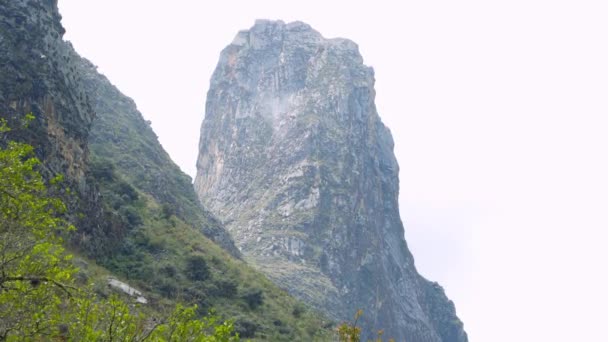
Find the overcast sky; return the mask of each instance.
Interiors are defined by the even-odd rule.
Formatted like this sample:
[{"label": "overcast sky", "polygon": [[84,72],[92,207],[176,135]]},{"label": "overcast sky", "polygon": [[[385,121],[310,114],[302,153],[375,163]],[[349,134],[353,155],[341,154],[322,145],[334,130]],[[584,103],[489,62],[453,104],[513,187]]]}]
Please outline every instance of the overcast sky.
[{"label": "overcast sky", "polygon": [[185,172],[194,175],[199,133],[209,81],[221,51],[239,30],[251,27],[256,18],[306,21],[326,37],[346,37],[358,43],[366,64],[375,68],[378,112],[395,137],[395,152],[400,165],[400,207],[408,241],[421,274],[443,284],[473,342],[528,341],[608,341],[607,323],[608,201],[608,6],[604,1],[517,0],[501,1],[315,1],[213,1],[59,0],[67,37],[82,55],[92,60],[111,81],[136,101],[145,118],[150,120],[164,147]]}]

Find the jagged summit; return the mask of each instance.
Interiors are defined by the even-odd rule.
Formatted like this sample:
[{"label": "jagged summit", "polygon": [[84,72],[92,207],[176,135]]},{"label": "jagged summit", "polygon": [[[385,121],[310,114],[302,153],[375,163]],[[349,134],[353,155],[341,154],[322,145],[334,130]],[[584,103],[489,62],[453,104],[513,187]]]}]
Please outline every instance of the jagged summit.
[{"label": "jagged summit", "polygon": [[406,244],[398,209],[398,165],[393,153],[393,142],[390,132],[376,112],[373,69],[364,65],[356,43],[345,39],[325,39],[307,24],[260,20],[249,30],[239,32],[233,42],[222,51],[207,97],[205,118],[202,126],[195,186],[201,202],[224,222],[246,259],[290,292],[339,320],[350,319],[357,309],[364,308],[363,325],[366,331],[386,330],[385,336],[412,342],[465,342],[467,338],[453,306],[439,285],[427,281],[418,274]]},{"label": "jagged summit", "polygon": [[323,38],[320,33],[316,31],[308,24],[298,21],[286,24],[280,20],[276,20],[257,19],[251,29],[239,31],[236,36],[231,45],[242,46],[248,44],[255,48],[260,48],[273,41],[278,41],[283,36],[285,32],[295,33],[296,32],[305,33],[318,40],[324,39]]},{"label": "jagged summit", "polygon": [[[342,38],[333,38],[329,39],[325,38],[317,31],[307,24],[299,21],[291,22],[287,24],[280,20],[275,21],[258,19],[250,29],[239,31],[229,46],[225,49],[220,58],[221,65],[224,57],[230,58],[235,50],[246,48],[259,51],[270,50],[281,52],[274,58],[279,58],[279,62],[285,64],[286,62],[284,57],[290,55],[290,51],[282,51],[283,47],[292,48],[298,48],[304,51],[308,50],[312,47],[335,50],[340,51],[344,54],[348,55],[359,63],[363,63],[363,59],[359,51],[358,45],[354,42],[348,39]],[[225,60],[229,65],[231,60]],[[273,58],[267,62],[273,61]]]}]

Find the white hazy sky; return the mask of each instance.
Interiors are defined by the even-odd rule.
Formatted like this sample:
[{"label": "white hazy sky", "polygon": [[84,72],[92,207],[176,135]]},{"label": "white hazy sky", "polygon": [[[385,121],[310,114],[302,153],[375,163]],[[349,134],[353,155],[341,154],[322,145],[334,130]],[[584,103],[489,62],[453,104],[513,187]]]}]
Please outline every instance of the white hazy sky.
[{"label": "white hazy sky", "polygon": [[326,37],[347,37],[358,43],[366,63],[376,70],[377,107],[383,120],[393,132],[401,173],[400,205],[408,242],[422,274],[441,283],[454,303],[472,341],[607,341],[608,275],[608,4],[604,1],[519,0],[499,1],[466,0],[460,1],[247,1],[59,0],[68,39],[127,95],[133,98],[158,135],[162,144],[184,171],[194,176],[199,132],[209,80],[221,51],[240,29],[248,29],[256,18],[306,21]]}]

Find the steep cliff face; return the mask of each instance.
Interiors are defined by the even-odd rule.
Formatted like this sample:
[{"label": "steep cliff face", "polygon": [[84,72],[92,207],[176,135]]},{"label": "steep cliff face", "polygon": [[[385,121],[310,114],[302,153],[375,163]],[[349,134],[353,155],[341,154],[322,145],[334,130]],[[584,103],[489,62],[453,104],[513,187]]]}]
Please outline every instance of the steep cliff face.
[{"label": "steep cliff face", "polygon": [[427,281],[417,273],[412,256],[408,250],[398,209],[398,166],[393,153],[393,142],[390,132],[381,122],[374,104],[374,75],[372,69],[364,65],[355,43],[344,39],[325,39],[306,24],[258,21],[250,30],[239,32],[232,43],[222,51],[219,63],[213,75],[206,105],[206,115],[202,126],[195,188],[202,202],[225,223],[247,260],[293,294],[338,319],[350,319],[357,309],[364,308],[363,325],[367,331],[385,330],[385,335],[410,342],[444,341],[467,342],[466,334],[452,304],[439,285]]},{"label": "steep cliff face", "polygon": [[[56,1],[42,0],[12,0],[0,2],[0,117],[5,118],[13,130],[6,135],[6,139],[25,142],[34,146],[36,155],[42,162],[42,173],[47,178],[60,174],[65,177],[64,190],[60,195],[68,205],[72,221],[80,227],[75,240],[84,241],[98,240],[94,244],[82,243],[83,247],[93,254],[107,237],[104,231],[105,220],[95,183],[88,176],[88,159],[89,153],[87,140],[95,115],[84,88],[84,82],[78,70],[80,59],[69,43],[63,41],[64,30],[60,22]],[[27,129],[22,129],[23,119],[28,112],[36,116]]]},{"label": "steep cliff face", "polygon": [[36,117],[28,134],[16,129],[10,137],[28,142],[37,147],[37,153],[51,173],[64,173],[69,179],[77,182],[84,188],[85,161],[87,154],[87,137],[94,114],[84,92],[81,77],[74,69],[77,58],[70,46],[62,40],[64,30],[60,23],[60,17],[55,1],[41,1],[12,0],[2,2],[0,6],[0,113],[15,128],[20,126],[19,122],[26,113],[32,112]]}]

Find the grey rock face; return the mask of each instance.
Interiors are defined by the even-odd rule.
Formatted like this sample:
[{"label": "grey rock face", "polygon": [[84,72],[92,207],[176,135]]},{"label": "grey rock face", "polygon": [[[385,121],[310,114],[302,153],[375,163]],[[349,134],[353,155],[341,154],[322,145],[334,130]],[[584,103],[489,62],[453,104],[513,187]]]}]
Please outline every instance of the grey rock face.
[{"label": "grey rock face", "polygon": [[195,187],[202,203],[223,221],[247,260],[293,294],[338,320],[350,320],[358,309],[365,309],[362,324],[367,333],[384,328],[385,336],[408,342],[467,341],[466,334],[452,304],[439,285],[427,281],[418,274],[404,238],[404,233],[398,210],[398,165],[393,153],[393,142],[390,132],[382,123],[374,105],[374,74],[372,69],[364,65],[356,44],[346,39],[326,39],[304,23],[258,21],[250,30],[239,32],[232,43],[222,51],[219,63],[213,75],[206,105],[206,115],[202,126]]},{"label": "grey rock face", "polygon": [[[64,186],[73,190],[71,195],[66,192],[58,194],[68,206],[70,213],[83,215],[71,215],[70,220],[79,227],[77,238],[94,236],[105,237],[103,214],[96,184],[90,179],[88,165],[89,150],[87,140],[95,115],[84,89],[84,82],[78,70],[80,59],[69,43],[63,41],[64,30],[61,23],[56,1],[48,0],[0,0],[0,116],[8,121],[13,130],[5,135],[4,139],[24,142],[34,146],[36,157],[42,161],[41,172],[47,178],[60,174],[65,176]],[[33,113],[35,118],[26,130],[20,128],[26,113]]]},{"label": "grey rock face", "polygon": [[36,134],[21,134],[17,129],[9,138],[27,142],[37,147],[36,154],[49,169],[47,173],[63,173],[70,180],[78,183],[78,190],[84,190],[87,151],[86,140],[94,114],[83,90],[81,77],[73,68],[78,58],[74,53],[69,44],[63,41],[64,30],[60,23],[60,17],[55,1],[31,0],[0,1],[0,115],[8,120],[12,127],[16,128],[26,113],[32,112],[36,117],[30,129]]}]

